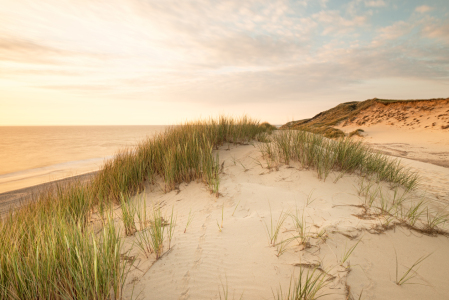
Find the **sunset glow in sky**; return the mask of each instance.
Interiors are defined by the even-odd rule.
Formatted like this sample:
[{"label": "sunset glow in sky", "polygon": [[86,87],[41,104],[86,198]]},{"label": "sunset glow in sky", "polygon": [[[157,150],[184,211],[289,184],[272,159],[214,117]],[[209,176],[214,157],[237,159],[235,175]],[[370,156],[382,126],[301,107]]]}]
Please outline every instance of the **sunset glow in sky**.
[{"label": "sunset glow in sky", "polygon": [[329,0],[277,1],[255,0],[222,1],[214,0],[179,1],[161,0],[0,0],[0,125],[172,124],[195,118],[227,114],[238,116],[246,113],[253,117],[276,124],[309,117],[338,103],[371,98],[406,99],[449,97],[449,4],[447,0],[424,1],[406,0],[361,0],[345,1]]}]

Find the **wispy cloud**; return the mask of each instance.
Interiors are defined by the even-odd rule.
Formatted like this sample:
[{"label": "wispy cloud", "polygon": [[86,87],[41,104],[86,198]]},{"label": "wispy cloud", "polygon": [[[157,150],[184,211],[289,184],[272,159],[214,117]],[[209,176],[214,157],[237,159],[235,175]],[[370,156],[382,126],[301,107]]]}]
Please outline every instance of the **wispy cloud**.
[{"label": "wispy cloud", "polygon": [[379,34],[376,40],[374,41],[383,40],[394,40],[402,37],[409,33],[410,33],[414,26],[414,25],[404,21],[399,21],[389,26],[383,27],[378,29]]},{"label": "wispy cloud", "polygon": [[384,2],[386,1],[380,0],[367,0],[369,1],[365,1],[365,5],[368,7],[384,7],[388,5]]},{"label": "wispy cloud", "polygon": [[447,52],[447,45],[449,45],[449,21],[447,20],[442,20],[428,19],[427,22],[424,22],[424,26],[422,30],[422,34],[426,37],[432,39],[437,40],[441,43],[446,45],[445,51],[446,50]]},{"label": "wispy cloud", "polygon": [[350,18],[346,18],[341,15],[340,11],[333,10],[335,11],[322,11],[312,16],[318,23],[324,25],[325,27],[323,31],[323,35],[334,34],[345,34],[357,30],[361,26],[365,25],[367,20],[366,16],[355,16]]},{"label": "wispy cloud", "polygon": [[0,37],[0,60],[7,61],[14,61],[26,63],[48,63],[52,64],[57,63],[57,57],[66,55],[68,53],[59,49],[51,47],[46,46],[33,41],[27,40],[15,39],[17,38]]},{"label": "wispy cloud", "polygon": [[415,11],[421,13],[425,13],[430,11],[434,9],[433,8],[426,5],[421,5],[423,6],[419,6],[415,8]]}]

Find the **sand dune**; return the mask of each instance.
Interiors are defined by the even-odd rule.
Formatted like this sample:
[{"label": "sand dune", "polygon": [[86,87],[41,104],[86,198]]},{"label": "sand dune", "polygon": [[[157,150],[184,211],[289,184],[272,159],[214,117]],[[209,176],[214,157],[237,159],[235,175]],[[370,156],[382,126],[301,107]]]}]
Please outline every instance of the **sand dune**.
[{"label": "sand dune", "polygon": [[[360,205],[367,200],[357,192],[361,179],[354,175],[345,175],[335,183],[338,174],[331,174],[325,182],[317,178],[315,171],[305,170],[294,164],[269,171],[256,146],[247,145],[219,151],[220,161],[224,163],[223,172],[220,176],[220,198],[211,195],[202,183],[181,184],[178,190],[165,194],[162,186],[149,188],[132,200],[137,203],[146,199],[148,208],[154,205],[162,207],[164,215],[169,215],[172,208],[177,215],[177,224],[171,250],[165,244],[165,254],[157,262],[153,254],[147,257],[134,246],[128,256],[134,257],[136,261],[125,286],[126,298],[149,299],[218,299],[223,296],[223,288],[229,291],[228,299],[271,299],[280,287],[286,292],[292,277],[298,276],[300,269],[318,267],[323,272],[328,284],[320,293],[327,294],[321,299],[357,299],[362,294],[361,299],[446,299],[449,292],[449,239],[443,235],[431,236],[399,226],[385,226],[385,218],[373,215],[365,215]],[[408,197],[413,201],[425,198],[433,210],[447,203],[444,197],[449,182],[448,169],[410,160],[404,162],[421,171],[426,177],[421,187]],[[281,214],[288,212],[304,218],[308,241],[295,237],[280,256],[277,247],[271,246],[266,226],[270,227],[271,217],[275,223]],[[411,282],[415,284],[396,285],[396,256],[398,260],[398,272],[400,277],[420,256],[432,254],[423,261]],[[288,217],[282,226],[278,243],[298,235],[292,218]],[[360,240],[360,244],[343,264],[345,253]],[[125,238],[125,245],[130,248],[136,241],[136,236]],[[385,196],[392,196],[387,185],[380,184]],[[193,215],[192,222],[184,233],[189,214]],[[223,227],[220,231],[223,216]]]},{"label": "sand dune", "polygon": [[417,129],[424,129],[428,132],[448,131],[449,127],[449,99],[409,100],[397,100],[379,99],[375,98],[362,101],[355,101],[342,103],[328,110],[321,112],[312,118],[289,122],[280,127],[283,129],[292,129],[303,130],[322,134],[330,138],[344,137],[345,133],[352,133],[347,129],[341,129],[348,126],[353,129],[370,127],[376,125],[385,125],[394,128],[405,129],[414,131]]},{"label": "sand dune", "polygon": [[[317,171],[302,168],[298,163],[282,164],[269,168],[256,143],[249,145],[225,145],[218,150],[221,165],[219,197],[213,196],[203,182],[182,183],[173,191],[165,194],[164,181],[146,187],[145,191],[133,197],[131,201],[137,207],[144,205],[150,214],[154,207],[161,208],[165,221],[173,210],[177,220],[170,250],[166,237],[162,257],[157,260],[154,253],[144,253],[137,246],[141,228],[133,236],[124,236],[122,209],[114,207],[115,221],[121,227],[124,244],[122,259],[133,263],[124,286],[124,299],[287,299],[283,297],[275,298],[281,288],[285,293],[303,270],[322,277],[324,288],[317,293],[324,299],[446,299],[449,294],[449,226],[447,222],[438,225],[438,230],[429,230],[430,217],[438,216],[449,217],[449,168],[443,167],[448,146],[447,131],[443,129],[416,128],[412,130],[382,123],[357,124],[355,120],[338,128],[348,132],[361,127],[364,131],[362,139],[383,152],[396,157],[406,166],[419,173],[421,179],[418,188],[411,192],[352,174],[331,173],[325,181],[318,179]],[[3,194],[0,200],[7,204],[25,196],[28,191],[17,191]],[[414,205],[419,210],[413,226],[405,216]],[[276,241],[269,241],[276,223],[284,218]],[[91,220],[94,229],[102,227],[99,214],[94,214]],[[405,200],[403,206],[390,205],[398,197]],[[418,261],[418,266],[408,271]]]},{"label": "sand dune", "polygon": [[342,126],[344,126],[352,124],[369,126],[379,124],[393,125],[398,128],[417,129],[430,129],[437,130],[442,129],[444,130],[449,128],[449,99],[444,100],[427,100],[403,103],[401,102],[392,103],[387,105],[377,102],[360,112],[355,116],[345,121]]},{"label": "sand dune", "polygon": [[371,145],[372,147],[390,155],[398,156],[430,163],[446,167],[449,167],[449,100],[443,100],[433,101],[424,101],[404,103],[394,103],[387,105],[381,103],[377,103],[360,112],[354,117],[340,123],[336,128],[348,133],[358,129],[364,130],[364,141]]}]

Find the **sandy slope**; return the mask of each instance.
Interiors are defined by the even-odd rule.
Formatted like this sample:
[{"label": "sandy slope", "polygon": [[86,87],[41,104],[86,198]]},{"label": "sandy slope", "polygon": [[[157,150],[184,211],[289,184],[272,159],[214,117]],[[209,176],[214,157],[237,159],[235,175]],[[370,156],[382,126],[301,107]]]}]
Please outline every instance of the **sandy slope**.
[{"label": "sandy slope", "polygon": [[449,99],[444,100],[431,100],[403,103],[399,102],[386,105],[381,103],[377,103],[362,111],[356,116],[351,119],[345,121],[343,125],[355,124],[360,126],[365,125],[367,126],[379,124],[384,124],[393,125],[400,128],[406,128],[411,130],[420,128],[431,129],[448,129],[449,121]]},{"label": "sandy slope", "polygon": [[[360,179],[352,175],[347,175],[334,183],[337,174],[331,174],[325,182],[318,180],[315,171],[300,169],[297,165],[281,166],[278,171],[262,168],[258,162],[266,166],[257,148],[249,145],[220,151],[220,160],[225,162],[220,185],[221,196],[217,198],[210,194],[202,183],[181,184],[178,191],[163,194],[162,186],[147,190],[133,199],[136,203],[146,198],[148,207],[160,205],[167,216],[173,207],[177,217],[177,225],[171,250],[156,262],[153,254],[147,259],[135,246],[128,255],[136,257],[136,267],[130,273],[124,292],[128,299],[137,295],[137,299],[219,299],[219,290],[227,285],[230,295],[228,299],[239,299],[243,293],[243,299],[271,299],[278,288],[288,289],[290,278],[299,274],[300,264],[319,266],[328,273],[329,285],[322,291],[329,294],[321,299],[356,299],[363,290],[362,299],[446,299],[449,294],[449,239],[443,236],[431,237],[400,227],[386,231],[379,227],[385,220],[374,217],[362,217],[363,210],[358,206],[366,200],[356,192]],[[304,213],[310,246],[304,248],[299,238],[290,243],[285,253],[278,257],[276,247],[270,246],[265,224],[269,226],[271,215],[276,222],[281,212],[293,212],[297,210],[300,218]],[[420,257],[432,253],[422,264],[412,282],[420,284],[395,285],[395,250],[398,258],[400,275]],[[432,170],[427,163],[406,162],[427,173],[429,180],[435,179],[442,170]],[[279,242],[297,234],[289,217],[282,227]],[[439,207],[435,194],[425,194],[421,189],[411,196],[414,200],[419,195],[428,199],[432,208]],[[447,191],[448,177],[442,177],[432,183],[436,193]],[[342,265],[343,254],[361,238],[360,243],[347,261]],[[190,210],[194,216],[193,221],[184,233]],[[127,237],[125,243],[129,248],[135,237]],[[216,223],[221,223],[222,210],[224,219],[221,233]]]},{"label": "sandy slope", "polygon": [[425,101],[413,103],[397,103],[386,106],[378,103],[361,112],[353,119],[345,121],[335,128],[340,129],[347,133],[359,128],[365,131],[365,141],[375,148],[382,151],[386,154],[403,157],[430,163],[446,167],[449,167],[449,100],[441,100],[439,101]]}]

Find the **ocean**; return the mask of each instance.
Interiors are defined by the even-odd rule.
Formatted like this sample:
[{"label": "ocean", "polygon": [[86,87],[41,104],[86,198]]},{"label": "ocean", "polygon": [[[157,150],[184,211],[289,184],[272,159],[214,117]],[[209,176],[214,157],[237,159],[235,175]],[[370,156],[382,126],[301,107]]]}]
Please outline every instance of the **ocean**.
[{"label": "ocean", "polygon": [[105,159],[110,158],[120,149],[133,146],[147,137],[151,137],[164,130],[167,126],[16,126],[0,127],[0,193],[19,189],[51,181],[95,171],[101,168]]}]

